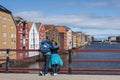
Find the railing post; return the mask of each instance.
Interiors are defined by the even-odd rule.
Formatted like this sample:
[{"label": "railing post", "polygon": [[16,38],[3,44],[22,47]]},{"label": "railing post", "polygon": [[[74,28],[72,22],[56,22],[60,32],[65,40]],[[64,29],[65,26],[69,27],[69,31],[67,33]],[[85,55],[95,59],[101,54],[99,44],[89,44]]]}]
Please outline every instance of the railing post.
[{"label": "railing post", "polygon": [[6,55],[6,71],[4,72],[8,73],[9,65],[9,51],[11,50],[7,49],[6,50],[7,54]]},{"label": "railing post", "polygon": [[68,51],[69,56],[68,63],[68,73],[71,74],[72,73],[72,69],[71,65],[72,61],[71,54],[72,52],[70,48]]}]

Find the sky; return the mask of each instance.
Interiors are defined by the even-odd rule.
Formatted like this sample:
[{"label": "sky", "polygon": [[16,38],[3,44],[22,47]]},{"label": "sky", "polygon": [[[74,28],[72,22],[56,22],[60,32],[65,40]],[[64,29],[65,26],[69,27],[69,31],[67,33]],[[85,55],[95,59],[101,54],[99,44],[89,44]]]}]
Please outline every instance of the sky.
[{"label": "sky", "polygon": [[83,33],[86,34],[91,35],[98,39],[107,39],[109,35],[110,36],[120,36],[120,4],[119,6],[120,0],[0,0],[0,4],[12,12],[13,16],[19,16],[23,18],[27,21],[38,22],[40,22],[44,24],[50,24],[57,25],[66,26],[70,28],[74,31],[78,31]]}]

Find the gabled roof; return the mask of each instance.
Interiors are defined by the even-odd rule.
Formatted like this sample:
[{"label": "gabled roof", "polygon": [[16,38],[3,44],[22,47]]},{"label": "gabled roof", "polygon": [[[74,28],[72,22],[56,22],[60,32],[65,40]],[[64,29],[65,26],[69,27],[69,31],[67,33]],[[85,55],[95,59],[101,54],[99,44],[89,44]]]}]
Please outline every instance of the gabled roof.
[{"label": "gabled roof", "polygon": [[55,26],[53,25],[47,25],[45,24],[44,26],[46,31],[52,28],[53,27]]},{"label": "gabled roof", "polygon": [[39,30],[41,23],[35,23],[37,29],[39,32]]},{"label": "gabled roof", "polygon": [[58,32],[63,33],[65,33],[68,28],[69,27],[61,26],[56,26],[56,30],[57,28]]},{"label": "gabled roof", "polygon": [[0,11],[1,11],[11,14],[11,11],[10,11],[1,5],[0,6]]},{"label": "gabled roof", "polygon": [[18,16],[16,17],[14,17],[14,19],[17,25],[22,21],[26,21],[24,19]]},{"label": "gabled roof", "polygon": [[30,30],[31,26],[32,28],[33,23],[34,22],[29,22],[27,23]]}]

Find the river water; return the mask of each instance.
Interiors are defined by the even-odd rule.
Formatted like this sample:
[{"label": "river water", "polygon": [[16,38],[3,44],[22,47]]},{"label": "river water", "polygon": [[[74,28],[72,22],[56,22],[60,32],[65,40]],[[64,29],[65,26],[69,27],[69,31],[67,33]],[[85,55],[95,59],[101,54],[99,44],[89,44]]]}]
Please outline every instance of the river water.
[{"label": "river water", "polygon": [[[74,54],[73,59],[86,60],[120,60],[120,53],[118,52],[119,53],[111,52],[93,52],[95,53],[91,52],[83,52],[79,53],[75,53],[75,56]],[[103,63],[99,62],[101,63],[96,62],[92,63],[94,62],[79,62],[78,64],[78,61],[76,65],[76,63],[72,63],[72,67],[77,68],[82,68],[97,69],[120,69],[120,63],[107,63],[101,62]],[[89,50],[87,49],[91,50],[89,49],[94,50],[92,49],[97,50],[101,50],[110,49],[111,50],[120,49],[120,44],[116,43],[111,44],[107,43],[95,43],[93,44],[92,44],[84,48],[84,49]]]},{"label": "river water", "polygon": [[[72,59],[85,60],[120,60],[120,53],[110,52],[93,52],[95,53],[91,52],[82,52],[78,53],[73,53]],[[120,63],[107,63],[99,62],[101,63],[93,62],[95,63],[91,62],[75,62],[71,64],[72,68],[82,68],[97,69],[120,69]],[[112,44],[106,43],[94,43],[90,45],[85,47],[86,48],[82,48],[87,50],[89,49],[94,50],[92,49],[96,50],[98,50],[111,49],[109,50],[114,49],[120,49],[120,44],[116,43]],[[40,64],[39,63],[36,63],[29,65],[29,68],[39,68]],[[67,67],[68,63],[64,62],[64,66],[62,67]],[[68,59],[68,56],[63,56],[65,57],[61,57],[64,59]]]},{"label": "river water", "polygon": [[[77,53],[73,53],[72,57],[73,61],[74,59],[77,60],[120,60],[120,53],[118,52],[79,52]],[[73,62],[72,61],[71,68],[86,69],[120,69],[120,63],[116,62],[112,63],[108,62],[107,63],[103,62]],[[94,43],[92,44],[87,46],[81,49],[90,50],[106,50],[104,49],[110,50],[108,49],[113,50],[117,50],[115,49],[119,50],[120,48],[120,43],[112,43],[114,44],[106,43]],[[30,68],[38,68],[43,66],[43,62],[38,63],[37,61],[37,63],[33,63],[28,66]],[[107,73],[103,72],[81,72],[81,74],[113,74],[111,75],[115,74],[119,74],[117,73],[109,73],[105,72]],[[69,56],[66,55],[62,56],[63,61],[64,60],[67,60],[68,62],[68,57]],[[64,66],[61,67],[63,68],[68,68],[68,63],[66,62],[64,62]]]}]

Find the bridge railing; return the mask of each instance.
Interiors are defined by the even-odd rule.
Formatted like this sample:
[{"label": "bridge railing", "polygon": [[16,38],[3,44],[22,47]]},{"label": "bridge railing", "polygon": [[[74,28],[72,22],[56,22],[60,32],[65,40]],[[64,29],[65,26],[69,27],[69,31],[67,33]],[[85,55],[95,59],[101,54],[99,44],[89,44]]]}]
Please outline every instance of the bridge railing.
[{"label": "bridge railing", "polygon": [[90,58],[90,60],[86,59],[78,59],[80,60],[76,59],[72,59],[72,53],[77,53],[75,54],[83,52],[86,53],[92,53],[90,52],[95,53],[101,54],[102,53],[106,54],[113,53],[118,53],[119,55],[120,51],[120,50],[82,50],[78,49],[80,50],[71,50],[69,53],[70,57],[69,55],[69,62],[70,60],[69,64],[68,68],[69,66],[68,71],[69,73],[76,72],[90,72],[105,73],[120,74],[120,69],[108,69],[110,68],[104,69],[100,69],[92,68],[94,69],[86,68],[75,68],[71,67],[71,64],[75,62],[79,63],[77,62],[82,63],[80,62],[85,63],[118,63],[119,64],[120,63],[120,59],[112,60],[113,59],[107,60],[101,59],[99,60],[95,59],[91,60]]},{"label": "bridge railing", "polygon": [[[10,56],[10,52],[24,52],[22,53],[27,52],[39,52],[39,53],[38,57],[39,55],[42,56],[42,52],[41,54],[39,50],[28,49],[30,50],[13,49],[0,49],[1,53],[3,50],[4,54],[7,54],[5,55],[0,57],[0,61],[4,61],[4,66],[2,66],[4,67],[0,66],[0,72],[6,72],[4,73],[15,72],[24,72],[22,73],[26,72],[24,73],[32,71],[35,72],[33,71],[38,71],[38,72],[42,69],[38,68],[30,68],[18,67],[20,68],[16,67],[17,68],[13,67],[10,67],[10,62],[22,62],[27,63],[31,62],[34,63],[39,62],[43,62],[43,60],[36,58],[34,58],[32,59],[28,57],[28,59],[24,58],[26,59],[11,59]],[[68,53],[68,50],[59,50],[60,53]],[[20,53],[15,53],[18,54]]]},{"label": "bridge railing", "polygon": [[[85,52],[89,53],[90,52],[95,52],[93,53],[97,52],[101,52],[99,53],[105,52],[110,53],[108,52],[113,52],[117,53],[115,52],[119,53],[120,51],[120,50],[79,50],[81,49],[77,50],[76,49],[72,50],[59,50],[59,53],[67,53],[68,57],[68,59],[64,60],[63,59],[64,63],[68,63],[68,66],[66,68],[62,68],[61,67],[60,72],[68,72],[70,74],[74,72],[101,72],[116,73],[120,73],[120,69],[92,69],[86,68],[88,69],[82,68],[74,68],[72,67],[72,63],[77,62],[88,62],[97,63],[95,62],[100,63],[120,63],[120,60],[78,60],[72,59],[72,54],[75,53]],[[14,68],[16,67],[12,68],[11,68],[9,64],[10,64],[11,61],[15,61],[18,62],[16,61],[23,62],[36,62],[39,60],[35,59],[18,59],[20,60],[14,59],[10,59],[9,54],[11,51],[16,51],[14,52],[20,51],[22,50],[10,49],[0,49],[0,51],[6,51],[6,55],[5,57],[7,58],[3,59],[0,58],[0,61],[5,61],[5,67],[1,67],[0,70],[0,72],[6,72],[4,73],[15,72],[17,73],[18,72],[24,73],[24,72],[26,73],[32,71],[38,71],[39,73],[40,69],[41,68]],[[40,50],[23,50],[26,51],[37,51],[37,52]]]}]

